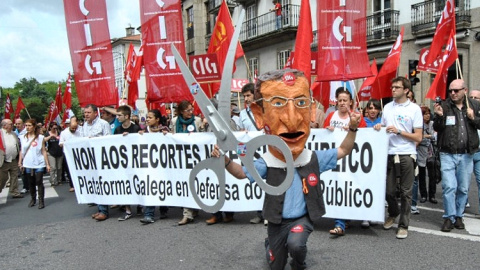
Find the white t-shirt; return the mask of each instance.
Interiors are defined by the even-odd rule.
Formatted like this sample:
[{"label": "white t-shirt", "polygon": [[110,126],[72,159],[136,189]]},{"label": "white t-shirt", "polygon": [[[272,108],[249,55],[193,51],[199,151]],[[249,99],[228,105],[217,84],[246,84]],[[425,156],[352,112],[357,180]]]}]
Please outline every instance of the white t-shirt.
[{"label": "white t-shirt", "polygon": [[[412,133],[415,128],[423,129],[423,116],[420,108],[418,105],[407,100],[407,102],[401,103],[397,103],[393,101],[387,104],[384,108],[382,116],[382,126],[394,126],[403,132]],[[405,136],[389,133],[389,143],[388,154],[393,155],[398,154],[402,155],[413,154],[417,154],[415,142],[404,137]]]},{"label": "white t-shirt", "polygon": [[23,160],[22,163],[23,167],[35,169],[40,168],[46,167],[45,159],[42,153],[42,144],[44,137],[43,135],[39,135],[37,139],[32,143],[33,138],[28,139],[24,136],[21,137],[21,143]]},{"label": "white t-shirt", "polygon": [[343,127],[348,126],[349,126],[350,118],[348,115],[346,118],[341,118],[339,114],[339,113],[338,109],[336,112],[335,110],[330,120],[329,126],[336,128],[343,129]]}]

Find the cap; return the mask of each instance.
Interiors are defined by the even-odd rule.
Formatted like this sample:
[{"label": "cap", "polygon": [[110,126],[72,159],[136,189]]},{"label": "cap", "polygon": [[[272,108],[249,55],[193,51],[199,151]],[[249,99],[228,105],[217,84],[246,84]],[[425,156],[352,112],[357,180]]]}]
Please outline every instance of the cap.
[{"label": "cap", "polygon": [[70,124],[71,120],[70,122],[70,119],[66,119],[65,124]]}]

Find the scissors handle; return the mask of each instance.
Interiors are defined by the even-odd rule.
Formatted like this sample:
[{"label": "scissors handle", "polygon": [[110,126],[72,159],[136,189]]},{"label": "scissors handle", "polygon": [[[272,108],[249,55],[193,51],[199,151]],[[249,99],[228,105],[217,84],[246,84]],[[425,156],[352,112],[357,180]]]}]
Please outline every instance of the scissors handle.
[{"label": "scissors handle", "polygon": [[[196,165],[191,171],[189,177],[189,186],[191,194],[195,201],[201,208],[203,210],[210,213],[214,213],[218,212],[222,208],[225,203],[226,186],[225,173],[225,162],[223,158],[207,158]],[[200,171],[205,169],[210,169],[216,174],[218,182],[219,188],[219,196],[218,200],[214,205],[210,205],[204,204],[200,197],[199,198],[198,192],[195,188],[195,181]],[[202,180],[198,182],[203,182]]]},{"label": "scissors handle", "polygon": [[[280,195],[284,193],[291,185],[293,181],[294,173],[293,157],[291,151],[286,144],[280,137],[272,135],[262,135],[256,137],[252,139],[246,143],[246,150],[245,155],[240,155],[240,158],[247,170],[251,175],[254,179],[257,184],[267,193],[271,195]],[[282,153],[285,159],[286,167],[286,174],[285,178],[279,186],[273,186],[266,183],[261,177],[258,173],[254,165],[254,155],[257,149],[265,145],[269,145],[274,147]]]}]

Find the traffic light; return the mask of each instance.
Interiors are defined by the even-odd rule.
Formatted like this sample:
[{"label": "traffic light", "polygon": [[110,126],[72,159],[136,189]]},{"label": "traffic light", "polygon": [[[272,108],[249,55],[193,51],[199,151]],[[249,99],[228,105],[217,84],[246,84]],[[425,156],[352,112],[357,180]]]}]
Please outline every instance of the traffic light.
[{"label": "traffic light", "polygon": [[417,79],[417,75],[418,71],[417,70],[418,60],[409,60],[409,70],[408,77],[410,81],[412,86],[417,84],[420,81],[418,77]]}]

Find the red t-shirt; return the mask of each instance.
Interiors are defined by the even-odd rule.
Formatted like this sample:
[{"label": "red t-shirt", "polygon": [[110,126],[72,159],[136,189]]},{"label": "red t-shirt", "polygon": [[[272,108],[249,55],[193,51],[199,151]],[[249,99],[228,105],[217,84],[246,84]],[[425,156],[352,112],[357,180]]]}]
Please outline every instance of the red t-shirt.
[{"label": "red t-shirt", "polygon": [[275,4],[276,16],[280,16],[282,15],[281,4],[279,3],[277,3]]}]

